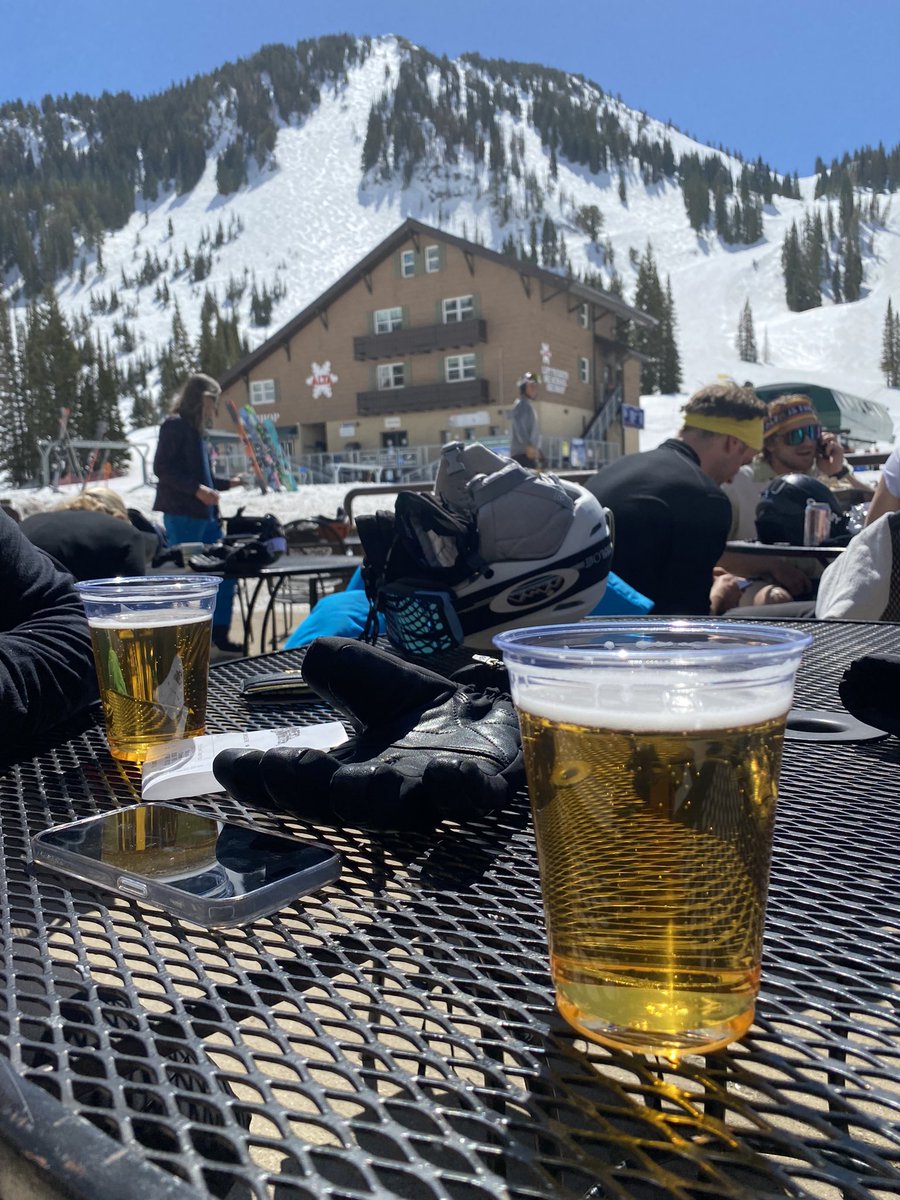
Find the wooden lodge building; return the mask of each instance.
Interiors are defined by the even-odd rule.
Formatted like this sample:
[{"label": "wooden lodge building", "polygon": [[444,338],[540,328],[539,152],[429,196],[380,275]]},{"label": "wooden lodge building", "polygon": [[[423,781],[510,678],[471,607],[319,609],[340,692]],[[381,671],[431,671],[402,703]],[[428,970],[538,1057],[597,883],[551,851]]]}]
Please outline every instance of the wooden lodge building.
[{"label": "wooden lodge building", "polygon": [[638,413],[640,356],[615,339],[616,317],[651,325],[653,319],[613,296],[408,218],[364,259],[221,378],[223,392],[240,408],[250,403],[261,420],[271,418],[293,458],[410,446],[439,446],[450,440],[476,439],[499,445],[509,434],[509,415],[523,371],[533,370],[542,380],[536,406],[545,446],[583,437],[609,442],[626,453],[637,449],[637,431],[621,419]]}]

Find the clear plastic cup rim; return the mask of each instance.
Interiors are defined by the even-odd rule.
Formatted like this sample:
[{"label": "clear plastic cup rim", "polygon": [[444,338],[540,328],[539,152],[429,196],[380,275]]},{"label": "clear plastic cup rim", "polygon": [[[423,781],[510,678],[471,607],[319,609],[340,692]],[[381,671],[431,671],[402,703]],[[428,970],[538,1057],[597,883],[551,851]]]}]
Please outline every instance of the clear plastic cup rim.
[{"label": "clear plastic cup rim", "polygon": [[493,642],[508,663],[536,667],[586,667],[608,666],[736,668],[741,662],[759,666],[797,660],[813,640],[812,635],[802,630],[743,621],[721,621],[698,619],[643,619],[637,620],[584,621],[567,625],[535,626],[504,631],[494,637]]},{"label": "clear plastic cup rim", "polygon": [[131,602],[137,599],[156,602],[164,602],[169,600],[202,598],[216,592],[221,582],[221,576],[194,574],[189,576],[181,575],[165,575],[117,577],[76,582],[75,587],[80,597],[87,601],[124,601]]}]

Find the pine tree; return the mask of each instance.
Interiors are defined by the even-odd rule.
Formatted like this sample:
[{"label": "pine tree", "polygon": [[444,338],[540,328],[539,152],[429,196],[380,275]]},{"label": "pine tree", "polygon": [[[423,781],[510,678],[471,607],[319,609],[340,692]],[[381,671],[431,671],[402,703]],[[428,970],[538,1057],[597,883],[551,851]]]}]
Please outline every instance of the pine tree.
[{"label": "pine tree", "polygon": [[658,390],[667,393],[678,392],[681,381],[681,365],[675,336],[676,320],[669,279],[664,293],[661,285],[651,245],[649,241],[639,264],[634,305],[656,319],[656,327],[638,326],[633,330],[633,346],[649,360],[641,365],[641,389],[645,394]]},{"label": "pine tree", "polygon": [[381,116],[374,105],[369,112],[366,135],[362,153],[362,168],[364,172],[369,170],[381,161],[384,152],[385,140],[385,132]]},{"label": "pine tree", "polygon": [[176,299],[174,313],[172,319],[172,338],[159,357],[159,375],[161,396],[166,399],[175,395],[187,376],[195,369],[195,355]]},{"label": "pine tree", "polygon": [[[617,315],[615,322],[615,340],[623,345],[631,345],[633,334],[631,321]],[[616,273],[612,273],[607,290],[609,294],[623,300],[625,299],[622,278]]]},{"label": "pine tree", "polygon": [[670,280],[667,275],[667,280],[663,314],[661,322],[661,337],[662,349],[659,374],[659,387],[662,394],[674,394],[680,390],[682,381],[681,365],[675,334],[676,320]]},{"label": "pine tree", "polygon": [[20,485],[30,481],[30,457],[28,452],[29,438],[26,410],[21,384],[19,358],[14,340],[9,310],[5,304],[0,303],[0,465],[15,484]]},{"label": "pine tree", "polygon": [[843,298],[841,279],[840,265],[838,261],[834,261],[831,279],[832,292],[832,296],[834,303],[838,304],[842,302]]},{"label": "pine tree", "polygon": [[[664,299],[650,243],[639,262],[634,301],[634,305],[661,323],[663,313]],[[636,349],[648,358],[641,366],[641,393],[649,393],[658,390],[661,343],[660,325],[651,328],[640,325],[634,328],[634,344]]]},{"label": "pine tree", "polygon": [[57,435],[60,406],[70,407],[70,432],[72,436],[90,436],[94,432],[84,428],[79,412],[81,359],[52,288],[48,288],[30,305],[26,318],[22,363],[22,387],[26,408],[29,444],[25,448],[29,474],[37,477],[39,462],[37,438],[53,438]]},{"label": "pine tree", "polygon": [[880,366],[884,376],[886,386],[894,388],[900,387],[900,314],[894,314],[891,299],[889,298],[884,322],[882,344],[882,352]]},{"label": "pine tree", "polygon": [[844,299],[850,303],[860,298],[863,275],[863,269],[859,241],[858,222],[855,218],[849,222],[844,244],[844,274],[843,289]]},{"label": "pine tree", "polygon": [[747,298],[739,319],[738,330],[736,340],[736,347],[741,361],[748,362],[757,362],[758,358],[752,314],[749,298]]}]

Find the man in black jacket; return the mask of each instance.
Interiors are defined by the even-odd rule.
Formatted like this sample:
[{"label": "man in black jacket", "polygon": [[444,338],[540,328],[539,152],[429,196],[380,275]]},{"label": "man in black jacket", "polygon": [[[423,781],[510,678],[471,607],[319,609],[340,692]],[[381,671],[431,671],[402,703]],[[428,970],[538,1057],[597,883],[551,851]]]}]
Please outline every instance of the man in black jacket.
[{"label": "man in black jacket", "polygon": [[762,444],[765,406],[750,389],[730,384],[708,386],[695,393],[683,408],[683,426],[677,435],[650,452],[626,456],[601,469],[586,485],[613,514],[615,527],[614,570],[627,582],[654,601],[654,615],[705,615],[739,603],[736,579],[723,573],[714,579],[714,569],[725,548],[731,522],[731,506],[720,486],[751,460]]},{"label": "man in black jacket", "polygon": [[7,753],[17,740],[41,734],[85,707],[97,697],[97,683],[89,631],[82,604],[74,589],[71,577],[60,570],[46,554],[34,547],[11,518],[0,512],[0,726],[2,730],[2,750]]}]

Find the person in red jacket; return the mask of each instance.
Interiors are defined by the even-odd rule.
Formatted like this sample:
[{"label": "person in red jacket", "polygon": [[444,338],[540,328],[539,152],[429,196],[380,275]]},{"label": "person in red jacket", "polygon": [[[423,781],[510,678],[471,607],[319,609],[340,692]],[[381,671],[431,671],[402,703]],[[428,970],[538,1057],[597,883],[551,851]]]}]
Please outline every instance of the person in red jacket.
[{"label": "person in red jacket", "polygon": [[[220,540],[223,533],[218,510],[220,492],[241,483],[240,477],[227,478],[213,475],[207,433],[217,412],[221,388],[209,375],[198,373],[190,376],[176,399],[172,412],[161,425],[153,467],[158,481],[154,509],[162,512],[166,534],[171,545],[187,542],[213,543]],[[213,618],[212,645],[221,652],[239,654],[242,646],[229,640],[235,585],[232,579],[222,579]]]}]

